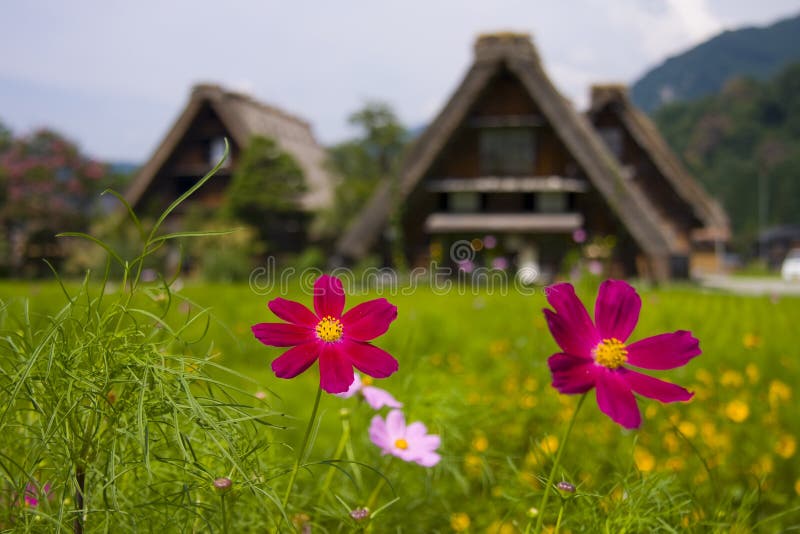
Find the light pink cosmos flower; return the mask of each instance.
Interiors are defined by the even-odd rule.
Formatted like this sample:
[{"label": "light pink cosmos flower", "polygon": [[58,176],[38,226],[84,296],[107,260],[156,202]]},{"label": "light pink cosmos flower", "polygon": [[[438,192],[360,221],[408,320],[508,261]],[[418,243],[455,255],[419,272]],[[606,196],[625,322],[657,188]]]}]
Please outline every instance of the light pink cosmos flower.
[{"label": "light pink cosmos flower", "polygon": [[389,392],[377,387],[372,386],[372,378],[368,376],[361,378],[359,374],[355,373],[354,379],[347,392],[335,394],[342,398],[349,398],[359,393],[363,396],[365,400],[373,409],[378,410],[385,406],[392,408],[401,408],[403,405],[392,396]]},{"label": "light pink cosmos flower", "polygon": [[640,373],[628,368],[625,364],[650,370],[664,370],[680,367],[701,353],[698,340],[688,331],[679,331],[657,335],[630,344],[626,343],[638,320],[642,301],[633,287],[623,281],[607,280],[600,287],[594,314],[594,324],[571,284],[563,283],[546,288],[547,300],[555,311],[543,309],[551,333],[563,352],[550,356],[548,363],[553,377],[552,386],[563,394],[580,394],[595,388],[598,407],[615,422],[626,428],[638,428],[642,422],[634,393],[666,403],[690,400],[694,394],[681,387]]},{"label": "light pink cosmos flower", "polygon": [[341,281],[335,277],[323,275],[314,284],[314,313],[300,303],[280,298],[269,301],[269,307],[276,315],[288,323],[260,323],[251,327],[255,337],[268,346],[293,347],[272,362],[272,369],[279,378],[293,378],[307,369],[319,358],[320,387],[330,393],[346,392],[354,380],[353,367],[370,376],[377,378],[386,378],[398,370],[398,363],[389,353],[368,342],[385,333],[397,316],[397,308],[385,299],[376,299],[357,305],[343,315],[345,296]]},{"label": "light pink cosmos flower", "polygon": [[435,451],[440,445],[440,436],[428,434],[424,424],[418,421],[406,426],[403,412],[399,410],[391,410],[384,421],[379,415],[373,417],[369,430],[370,440],[381,449],[383,454],[390,454],[408,462],[413,462],[426,467],[431,467],[437,464],[441,458]]}]

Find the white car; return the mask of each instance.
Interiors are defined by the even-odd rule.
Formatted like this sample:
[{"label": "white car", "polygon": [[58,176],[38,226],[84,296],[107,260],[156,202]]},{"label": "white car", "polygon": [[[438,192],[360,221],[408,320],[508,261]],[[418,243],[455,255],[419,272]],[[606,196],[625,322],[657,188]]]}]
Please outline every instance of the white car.
[{"label": "white car", "polygon": [[800,280],[800,249],[791,249],[782,263],[781,274],[783,279],[788,281],[791,280]]}]

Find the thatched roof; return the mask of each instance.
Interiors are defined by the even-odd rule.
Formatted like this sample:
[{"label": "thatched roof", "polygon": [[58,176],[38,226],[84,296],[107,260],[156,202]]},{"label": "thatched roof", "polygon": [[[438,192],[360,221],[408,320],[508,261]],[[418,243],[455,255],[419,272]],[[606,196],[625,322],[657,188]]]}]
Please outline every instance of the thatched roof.
[{"label": "thatched roof", "polygon": [[475,46],[475,59],[467,74],[446,105],[413,146],[401,172],[399,188],[387,182],[381,186],[367,204],[361,214],[337,243],[337,253],[344,257],[356,259],[365,255],[381,233],[394,202],[400,202],[411,193],[426,173],[494,76],[505,69],[517,77],[594,186],[603,196],[644,252],[663,261],[672,254],[685,253],[670,227],[659,215],[642,191],[633,183],[625,178],[616,160],[584,116],[577,113],[555,88],[544,71],[537,52],[529,36],[525,34],[504,33],[479,36]]},{"label": "thatched roof", "polygon": [[591,104],[587,113],[591,117],[609,108],[620,120],[636,144],[646,152],[657,169],[668,181],[680,198],[690,206],[694,214],[704,226],[693,232],[694,238],[712,240],[728,240],[730,236],[729,220],[724,210],[687,171],[661,135],[652,121],[632,103],[626,86],[621,84],[598,84],[591,87]]},{"label": "thatched roof", "polygon": [[139,201],[186,134],[199,112],[207,105],[216,113],[234,143],[242,149],[246,148],[251,137],[262,136],[270,138],[295,159],[303,171],[309,189],[301,201],[304,208],[317,210],[330,204],[332,197],[332,182],[324,166],[326,156],[323,148],[315,141],[309,122],[280,109],[257,101],[248,95],[227,90],[215,84],[201,84],[194,87],[187,105],[148,161],[139,171],[126,194],[126,198],[133,207]]}]

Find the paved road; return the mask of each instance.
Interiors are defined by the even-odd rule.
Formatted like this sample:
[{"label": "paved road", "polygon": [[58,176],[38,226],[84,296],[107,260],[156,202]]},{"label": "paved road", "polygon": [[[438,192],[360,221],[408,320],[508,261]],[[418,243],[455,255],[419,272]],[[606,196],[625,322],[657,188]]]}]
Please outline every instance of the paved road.
[{"label": "paved road", "polygon": [[796,295],[800,296],[800,281],[797,280],[789,282],[776,278],[735,277],[723,275],[712,275],[701,278],[700,282],[702,287],[721,290],[739,294],[752,295]]}]

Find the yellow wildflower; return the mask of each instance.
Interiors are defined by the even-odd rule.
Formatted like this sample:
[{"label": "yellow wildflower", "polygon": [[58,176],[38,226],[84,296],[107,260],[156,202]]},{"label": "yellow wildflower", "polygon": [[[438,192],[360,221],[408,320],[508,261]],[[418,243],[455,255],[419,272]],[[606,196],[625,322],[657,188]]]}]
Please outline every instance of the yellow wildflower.
[{"label": "yellow wildflower", "polygon": [[745,372],[751,384],[757,383],[760,377],[760,373],[757,365],[753,363],[749,363],[745,368]]},{"label": "yellow wildflower", "polygon": [[721,375],[720,382],[723,386],[728,387],[741,387],[744,382],[742,375],[738,372],[733,370],[727,370]]},{"label": "yellow wildflower", "polygon": [[652,471],[654,469],[656,461],[654,456],[646,449],[640,446],[636,446],[634,449],[634,460],[639,471],[646,472]]},{"label": "yellow wildflower", "polygon": [[790,434],[783,434],[778,440],[775,446],[775,452],[784,459],[789,459],[796,453],[796,440],[794,436]]},{"label": "yellow wildflower", "polygon": [[678,424],[679,431],[687,438],[690,439],[694,437],[697,433],[697,428],[695,424],[689,421],[683,421]]},{"label": "yellow wildflower", "polygon": [[488,449],[489,445],[488,439],[482,434],[478,434],[472,441],[472,447],[474,451],[480,452],[484,452]]},{"label": "yellow wildflower", "polygon": [[685,461],[682,457],[674,456],[676,457],[671,457],[666,461],[665,465],[667,469],[674,471],[682,471],[685,467]]},{"label": "yellow wildflower", "polygon": [[747,403],[741,400],[733,400],[726,405],[725,412],[726,416],[732,421],[736,423],[743,423],[749,416],[750,411]]},{"label": "yellow wildflower", "polygon": [[453,531],[458,532],[462,532],[466,531],[469,527],[471,523],[470,517],[465,513],[459,512],[451,515],[450,520],[450,524]]},{"label": "yellow wildflower", "polygon": [[667,451],[674,454],[679,451],[680,445],[680,440],[673,432],[669,432],[664,434],[663,442],[665,447]]},{"label": "yellow wildflower", "polygon": [[538,383],[536,379],[532,377],[529,377],[525,379],[523,386],[525,390],[529,392],[533,392],[537,390],[538,386]]},{"label": "yellow wildflower", "polygon": [[477,476],[481,473],[482,467],[482,462],[481,458],[473,454],[467,454],[464,459],[464,468],[467,474],[473,476]]},{"label": "yellow wildflower", "polygon": [[547,454],[551,454],[555,453],[559,445],[559,441],[557,437],[552,435],[549,435],[542,439],[539,445],[541,450]]},{"label": "yellow wildflower", "polygon": [[714,381],[714,377],[710,372],[705,369],[699,369],[695,375],[698,380],[702,383],[707,386],[711,386]]},{"label": "yellow wildflower", "polygon": [[758,347],[761,343],[761,338],[753,333],[746,333],[743,337],[742,342],[745,348],[750,349],[754,349]]},{"label": "yellow wildflower", "polygon": [[503,521],[497,520],[492,523],[489,526],[486,530],[486,534],[515,534],[519,531],[515,527],[512,522],[508,521]]},{"label": "yellow wildflower", "polygon": [[791,399],[791,388],[783,382],[779,380],[772,380],[769,386],[768,396],[770,405],[773,407],[779,403],[785,402]]}]

